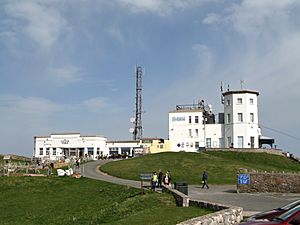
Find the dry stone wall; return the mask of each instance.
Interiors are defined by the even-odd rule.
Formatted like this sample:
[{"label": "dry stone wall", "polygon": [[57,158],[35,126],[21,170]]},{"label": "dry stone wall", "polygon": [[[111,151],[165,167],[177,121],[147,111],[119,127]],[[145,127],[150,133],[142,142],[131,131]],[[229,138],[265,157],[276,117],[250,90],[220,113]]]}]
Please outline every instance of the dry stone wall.
[{"label": "dry stone wall", "polygon": [[290,193],[300,193],[300,173],[249,173],[250,177],[250,184],[246,185],[239,185],[239,183],[237,189],[240,193],[263,192],[267,192]]}]

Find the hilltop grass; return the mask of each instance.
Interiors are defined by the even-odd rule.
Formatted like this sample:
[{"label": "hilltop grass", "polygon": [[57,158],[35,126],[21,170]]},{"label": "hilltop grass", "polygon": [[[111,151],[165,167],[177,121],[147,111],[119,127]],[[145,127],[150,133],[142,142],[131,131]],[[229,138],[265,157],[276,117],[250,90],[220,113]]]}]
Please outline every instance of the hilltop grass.
[{"label": "hilltop grass", "polygon": [[102,171],[117,177],[134,180],[139,180],[139,173],[157,171],[160,169],[164,172],[169,171],[171,172],[173,183],[177,181],[185,181],[190,184],[199,184],[201,180],[201,175],[204,170],[208,171],[210,184],[236,184],[237,180],[237,171],[241,168],[253,169],[258,171],[279,172],[300,172],[300,164],[286,157],[264,153],[220,152],[184,153],[186,152],[172,153],[162,153],[147,155],[139,158],[135,158],[121,161],[116,161],[105,164],[101,168]]},{"label": "hilltop grass", "polygon": [[140,195],[140,190],[132,188],[84,178],[80,179],[65,177],[0,177],[0,216],[2,225],[16,225],[21,224],[40,225],[47,224],[58,225],[62,224],[66,225],[71,224],[116,224],[121,225],[144,224],[171,225],[195,217],[210,213],[211,211],[204,209],[193,207],[186,208],[176,207],[174,197],[166,193],[161,194],[148,192],[144,195]]}]

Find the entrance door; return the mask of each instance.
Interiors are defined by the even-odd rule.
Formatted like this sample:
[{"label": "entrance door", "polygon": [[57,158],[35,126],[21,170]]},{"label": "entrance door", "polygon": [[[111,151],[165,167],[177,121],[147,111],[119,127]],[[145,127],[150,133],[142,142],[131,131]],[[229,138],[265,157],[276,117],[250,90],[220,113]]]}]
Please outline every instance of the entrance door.
[{"label": "entrance door", "polygon": [[238,136],[238,148],[243,148],[244,144],[243,143],[243,136]]},{"label": "entrance door", "polygon": [[251,148],[254,148],[254,145],[255,137],[251,136],[250,138],[250,142]]}]

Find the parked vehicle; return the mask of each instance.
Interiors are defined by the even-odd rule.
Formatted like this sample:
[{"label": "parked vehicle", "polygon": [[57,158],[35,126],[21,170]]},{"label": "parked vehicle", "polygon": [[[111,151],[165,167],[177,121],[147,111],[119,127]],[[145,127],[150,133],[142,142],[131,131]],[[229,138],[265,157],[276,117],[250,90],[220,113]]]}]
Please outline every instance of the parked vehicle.
[{"label": "parked vehicle", "polygon": [[279,216],[272,219],[271,221],[267,220],[256,220],[240,223],[240,225],[300,225],[300,205],[297,206],[287,211]]},{"label": "parked vehicle", "polygon": [[246,221],[259,220],[272,220],[274,218],[279,216],[285,212],[295,207],[300,205],[300,200],[296,200],[298,201],[295,201],[279,208],[270,210],[255,214],[248,218]]}]

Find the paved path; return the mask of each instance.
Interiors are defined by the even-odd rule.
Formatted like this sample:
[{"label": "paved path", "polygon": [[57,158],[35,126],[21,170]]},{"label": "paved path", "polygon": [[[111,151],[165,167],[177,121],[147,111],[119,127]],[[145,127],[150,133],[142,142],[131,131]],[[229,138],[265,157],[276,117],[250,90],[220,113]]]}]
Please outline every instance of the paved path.
[{"label": "paved path", "polygon": [[[300,199],[300,194],[286,193],[282,194],[278,193],[260,193],[256,194],[242,193],[236,193],[236,186],[232,185],[210,185],[210,189],[202,189],[200,184],[198,185],[189,185],[188,187],[189,197],[192,199],[201,200],[242,207],[244,209],[245,215],[250,215],[256,212],[258,212],[279,207],[289,203],[298,199]],[[100,166],[110,161],[94,161],[83,165],[83,176],[88,178],[102,180],[113,183],[118,184],[131,186],[136,188],[140,188],[140,181],[135,181],[122,179],[110,176],[99,171],[99,166]]]}]

